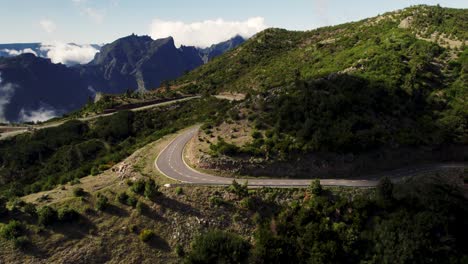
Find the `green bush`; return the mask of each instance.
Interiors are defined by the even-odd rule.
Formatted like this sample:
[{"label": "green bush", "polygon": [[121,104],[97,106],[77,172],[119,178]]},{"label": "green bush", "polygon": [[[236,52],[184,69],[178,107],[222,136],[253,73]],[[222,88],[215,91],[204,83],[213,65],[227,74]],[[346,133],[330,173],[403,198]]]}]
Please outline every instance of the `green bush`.
[{"label": "green bush", "polygon": [[13,244],[14,248],[19,249],[23,249],[28,245],[31,243],[31,242],[28,237],[24,236],[21,236],[14,239],[13,240]]},{"label": "green bush", "polygon": [[143,194],[145,190],[145,181],[141,179],[132,184],[130,188],[132,192],[136,193],[137,194]]},{"label": "green bush", "polygon": [[213,196],[209,198],[209,201],[212,206],[220,206],[224,204],[225,204],[225,202],[221,197],[217,196]]},{"label": "green bush", "polygon": [[323,189],[319,179],[314,179],[310,184],[308,188],[308,192],[313,195],[318,196],[322,195]]},{"label": "green bush", "polygon": [[247,197],[243,199],[240,202],[240,206],[245,209],[254,209],[254,204],[253,200],[249,197]]},{"label": "green bush", "polygon": [[44,206],[38,210],[38,223],[44,226],[48,226],[54,224],[58,220],[58,216],[57,211],[53,208],[48,206]]},{"label": "green bush", "polygon": [[23,212],[29,215],[30,216],[34,217],[37,216],[37,209],[35,205],[31,203],[26,203],[23,207]]},{"label": "green bush", "polygon": [[192,243],[190,252],[188,252],[186,259],[187,263],[247,263],[248,255],[249,257],[250,244],[241,238],[241,237],[231,233],[216,230],[214,231],[210,231],[197,237]]},{"label": "green bush", "polygon": [[149,180],[145,182],[144,196],[149,199],[153,199],[155,196],[159,194],[159,187],[154,180]]},{"label": "green bush", "polygon": [[80,215],[76,210],[66,207],[58,210],[58,220],[63,223],[68,223],[77,221],[80,217]]},{"label": "green bush", "polygon": [[175,188],[175,192],[178,196],[179,195],[183,194],[183,190],[182,187],[177,187]]},{"label": "green bush", "polygon": [[9,223],[1,227],[0,232],[0,236],[5,239],[10,240],[11,240],[15,239],[21,235],[23,230],[23,226],[20,222],[15,220],[11,220]]},{"label": "green bush", "polygon": [[228,191],[235,194],[240,198],[244,198],[244,197],[248,196],[248,181],[245,181],[242,185],[240,184],[235,180],[233,180],[232,184],[228,187]]},{"label": "green bush", "polygon": [[73,190],[73,195],[76,197],[82,197],[86,195],[86,193],[83,188],[79,187],[75,187]]},{"label": "green bush", "polygon": [[155,236],[155,235],[154,231],[146,229],[145,229],[140,232],[139,237],[142,242],[150,242]]},{"label": "green bush", "polygon": [[184,248],[180,245],[178,245],[180,244],[176,245],[175,250],[176,255],[179,257],[183,257],[185,254]]},{"label": "green bush", "polygon": [[96,208],[97,210],[102,211],[103,211],[109,207],[109,201],[107,197],[99,193],[97,197]]},{"label": "green bush", "polygon": [[121,192],[123,193],[119,193],[117,197],[117,199],[119,202],[120,203],[126,205],[127,205],[128,200],[129,196],[126,192]]}]

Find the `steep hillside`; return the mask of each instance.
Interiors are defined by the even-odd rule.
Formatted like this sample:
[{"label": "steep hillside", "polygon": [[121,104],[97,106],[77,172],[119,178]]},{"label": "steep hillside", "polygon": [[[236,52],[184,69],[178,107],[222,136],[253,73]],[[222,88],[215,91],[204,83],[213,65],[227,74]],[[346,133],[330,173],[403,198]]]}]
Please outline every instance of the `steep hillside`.
[{"label": "steep hillside", "polygon": [[[438,7],[418,6],[357,22],[305,32],[293,32],[280,29],[269,29],[256,35],[240,47],[191,72],[175,83],[191,83],[184,89],[212,94],[222,92],[241,92],[249,94],[248,99],[231,111],[231,121],[238,125],[246,121],[257,133],[238,145],[236,138],[220,135],[225,140],[211,139],[209,148],[202,158],[202,167],[225,169],[230,168],[243,174],[252,175],[276,174],[303,177],[326,168],[337,166],[343,169],[339,174],[349,174],[351,170],[369,166],[398,166],[404,164],[437,160],[466,159],[465,148],[468,138],[467,63],[468,53],[466,38],[467,10],[450,9]],[[225,153],[216,152],[226,143],[234,142],[239,148],[227,156],[235,156],[234,160],[224,161]],[[210,133],[222,128],[206,129],[201,138],[210,138]],[[266,161],[252,164],[252,155]],[[426,39],[427,35],[435,34],[444,38]],[[287,161],[284,168],[275,167],[278,162]],[[303,162],[304,155],[311,155],[307,162]],[[456,146],[457,150],[446,150],[450,146]],[[246,170],[237,162],[245,162]],[[270,170],[259,169],[274,165]],[[198,142],[202,147],[207,142]]]},{"label": "steep hillside", "polygon": [[61,64],[53,64],[49,59],[39,58],[31,54],[24,54],[11,58],[0,58],[0,85],[1,89],[0,98],[1,103],[0,106],[0,120],[5,122],[5,120],[26,122],[31,121],[35,118],[44,119],[51,118],[79,108],[87,102],[88,98],[92,94],[87,88],[86,82],[81,78],[78,70],[69,68]]}]

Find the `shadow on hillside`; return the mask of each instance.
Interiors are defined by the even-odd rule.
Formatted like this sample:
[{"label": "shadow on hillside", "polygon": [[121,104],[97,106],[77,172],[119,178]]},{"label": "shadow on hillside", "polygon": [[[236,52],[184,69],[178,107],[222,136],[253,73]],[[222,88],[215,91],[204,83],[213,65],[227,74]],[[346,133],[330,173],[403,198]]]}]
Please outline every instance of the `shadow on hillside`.
[{"label": "shadow on hillside", "polygon": [[129,215],[129,213],[125,210],[119,207],[112,204],[109,204],[107,208],[104,211],[104,212],[115,216],[124,217],[128,217]]},{"label": "shadow on hillside", "polygon": [[174,199],[167,197],[163,195],[161,195],[152,201],[164,207],[165,208],[180,212],[180,213],[189,215],[194,216],[201,216],[201,214],[198,210],[187,204],[182,203]]},{"label": "shadow on hillside", "polygon": [[76,222],[59,224],[53,226],[53,231],[57,233],[63,234],[65,236],[69,239],[81,239],[89,234],[90,234],[91,231],[96,230],[96,226],[87,218],[83,216],[80,216],[79,220],[75,221]]},{"label": "shadow on hillside", "polygon": [[165,240],[158,236],[154,236],[149,242],[147,242],[148,245],[153,248],[161,250],[166,252],[170,252],[171,250],[170,246],[169,245]]}]

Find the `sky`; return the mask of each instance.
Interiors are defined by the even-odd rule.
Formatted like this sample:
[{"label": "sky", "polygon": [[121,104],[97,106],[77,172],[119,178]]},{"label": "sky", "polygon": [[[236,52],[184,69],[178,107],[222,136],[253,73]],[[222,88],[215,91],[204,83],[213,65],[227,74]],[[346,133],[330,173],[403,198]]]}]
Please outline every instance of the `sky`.
[{"label": "sky", "polygon": [[0,0],[0,43],[23,43],[27,42],[99,44],[108,43],[118,38],[134,33],[140,35],[149,35],[154,38],[174,36],[177,45],[193,45],[202,47],[225,40],[237,34],[248,37],[268,27],[276,27],[294,30],[307,30],[328,25],[333,25],[365,18],[418,4],[440,5],[445,7],[468,8],[468,0],[425,1],[409,0],[290,0],[286,1],[270,0],[239,0],[235,1],[203,0],[95,0]]}]

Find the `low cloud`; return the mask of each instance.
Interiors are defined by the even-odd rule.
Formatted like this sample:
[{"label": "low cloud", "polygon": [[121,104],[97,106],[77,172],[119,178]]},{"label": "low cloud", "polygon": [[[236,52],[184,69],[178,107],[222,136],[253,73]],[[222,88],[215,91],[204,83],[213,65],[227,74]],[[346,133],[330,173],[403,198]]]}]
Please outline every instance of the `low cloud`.
[{"label": "low cloud", "polygon": [[47,19],[43,19],[39,21],[39,23],[41,27],[45,32],[49,33],[49,34],[54,32],[57,28],[56,24],[51,20]]},{"label": "low cloud", "polygon": [[26,111],[24,108],[20,110],[19,117],[20,122],[42,122],[58,116],[58,114],[55,110],[42,107],[41,108],[31,111]]},{"label": "low cloud", "polygon": [[152,22],[150,29],[150,36],[155,39],[173,36],[177,46],[183,45],[201,47],[207,47],[213,44],[221,42],[238,35],[247,38],[267,28],[264,17],[254,17],[243,21],[226,21],[222,19],[212,20],[206,20],[201,22],[187,23],[176,21],[168,21],[157,19]]},{"label": "low cloud", "polygon": [[91,61],[99,50],[94,47],[90,45],[82,45],[70,44],[58,42],[48,43],[41,44],[40,50],[46,53],[48,58],[50,58],[53,63],[60,63],[68,65],[81,64],[85,64]]},{"label": "low cloud", "polygon": [[0,50],[1,52],[5,52],[6,53],[10,56],[15,56],[23,54],[28,53],[34,54],[35,56],[39,56],[38,55],[35,51],[30,48],[25,48],[27,49],[20,50],[8,49],[4,49]]},{"label": "low cloud", "polygon": [[9,104],[12,97],[13,96],[16,85],[9,83],[3,83],[3,81],[1,77],[1,71],[0,73],[0,123],[7,123],[8,121],[5,116],[5,111],[8,104]]}]

